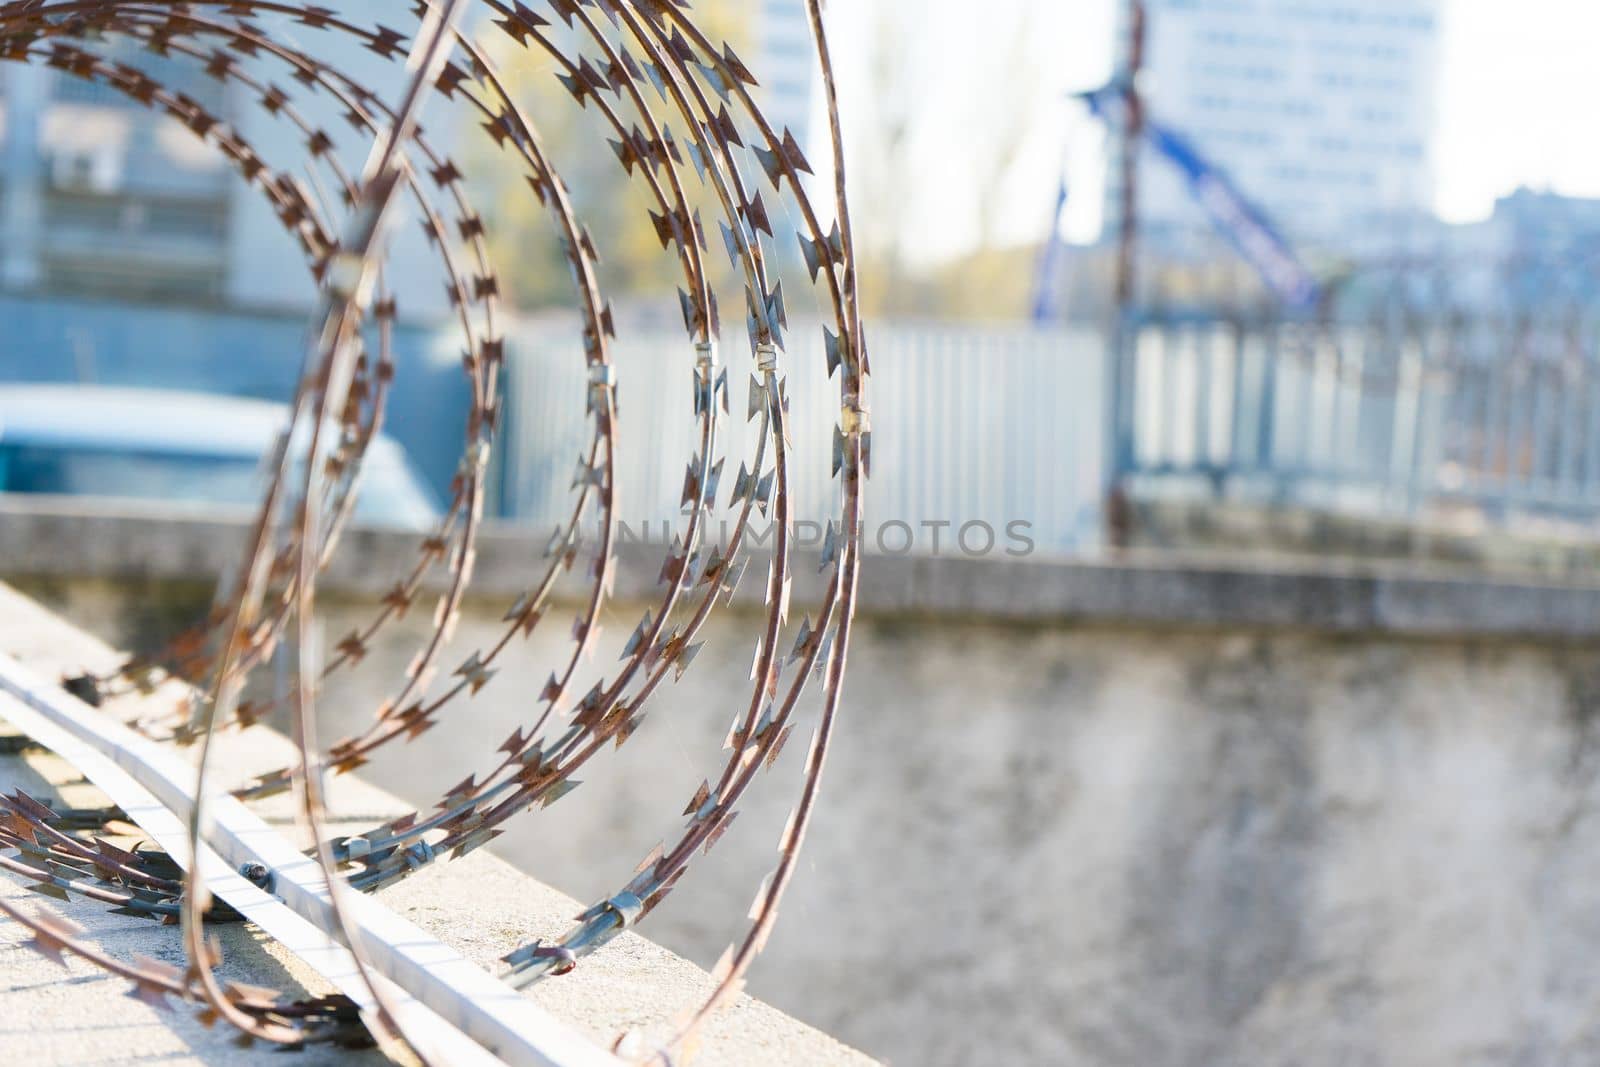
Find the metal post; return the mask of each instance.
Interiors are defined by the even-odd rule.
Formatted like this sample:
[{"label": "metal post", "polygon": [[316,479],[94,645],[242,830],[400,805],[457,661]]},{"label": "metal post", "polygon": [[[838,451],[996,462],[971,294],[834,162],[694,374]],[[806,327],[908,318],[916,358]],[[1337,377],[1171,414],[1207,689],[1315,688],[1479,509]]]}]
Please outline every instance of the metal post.
[{"label": "metal post", "polygon": [[1124,103],[1124,118],[1121,145],[1121,211],[1115,298],[1119,313],[1125,318],[1136,296],[1136,258],[1138,238],[1138,200],[1140,151],[1145,121],[1144,108],[1139,82],[1145,59],[1147,28],[1145,0],[1129,0],[1129,44],[1127,61],[1121,78]]},{"label": "metal post", "polygon": [[1138,197],[1140,152],[1145,123],[1143,102],[1138,83],[1145,59],[1147,28],[1145,0],[1129,0],[1129,35],[1127,57],[1119,78],[1124,100],[1121,146],[1120,228],[1114,297],[1115,319],[1111,326],[1107,366],[1105,489],[1103,499],[1103,525],[1107,546],[1124,547],[1130,535],[1131,513],[1122,480],[1133,463],[1134,375],[1133,359],[1139,330],[1134,314],[1137,289]]}]

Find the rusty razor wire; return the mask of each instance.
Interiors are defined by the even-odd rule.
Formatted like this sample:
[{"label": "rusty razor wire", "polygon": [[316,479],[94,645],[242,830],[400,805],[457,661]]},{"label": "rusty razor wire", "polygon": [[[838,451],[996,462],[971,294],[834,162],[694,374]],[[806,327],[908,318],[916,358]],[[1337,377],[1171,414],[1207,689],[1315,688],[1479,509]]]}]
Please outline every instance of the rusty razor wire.
[{"label": "rusty razor wire", "polygon": [[[655,909],[734,821],[742,798],[785,747],[809,681],[820,680],[820,710],[796,805],[743,933],[715,969],[716,989],[647,1060],[680,1059],[703,1020],[736,993],[772,928],[813,811],[839,703],[857,589],[863,482],[870,470],[866,345],[859,313],[836,89],[819,0],[807,0],[831,131],[833,175],[818,203],[806,191],[812,168],[793,132],[772,126],[756,102],[757,79],[730,47],[703,32],[687,0],[429,0],[392,7],[393,29],[323,6],[258,0],[17,0],[0,4],[0,57],[94,83],[171,117],[224,158],[299,246],[320,294],[287,429],[267,462],[270,478],[242,556],[206,619],[159,652],[91,682],[97,699],[180,679],[187,694],[166,713],[134,724],[155,741],[199,745],[199,786],[187,818],[191,846],[206,840],[210,740],[218,731],[250,729],[276,708],[287,711],[301,759],[235,791],[244,800],[293,789],[332,899],[332,935],[363,961],[346,919],[349,894],[369,892],[489,842],[516,814],[560,800],[586,762],[625,742],[698,655],[706,622],[741,582],[752,553],[744,534],[758,516],[774,524],[750,687],[737,701],[723,762],[687,800],[682,834],[645,856],[630,879],[553,943],[534,941],[504,957],[504,980],[517,987],[565,972]],[[421,119],[426,106],[460,115],[543,210],[566,258],[583,327],[587,437],[574,470],[570,518],[554,535],[494,642],[456,662],[450,644],[472,574],[492,444],[501,419],[505,314],[485,217],[473,208],[463,171]],[[698,443],[686,462],[679,527],[661,563],[658,598],[640,618],[609,677],[586,676],[616,575],[616,455],[625,437],[611,346],[617,327],[597,270],[600,254],[531,112],[506,83],[506,57],[529,53],[609,135],[589,146],[625,171],[647,199],[650,224],[681,282],[685,383]],[[403,210],[421,221],[459,329],[472,404],[448,508],[371,617],[319,660],[313,644],[317,583],[351,517],[363,456],[382,425],[396,367],[390,346],[399,303],[385,279],[385,238]],[[0,803],[0,868],[33,879],[41,893],[80,896],[183,925],[188,969],[110,958],[61,920],[0,905],[45,954],[74,953],[132,981],[142,997],[185,1002],[257,1039],[287,1044],[351,1039],[352,1007],[339,999],[290,1004],[273,992],[220,987],[205,927],[220,916],[195,863],[186,873],[59,823],[51,809],[19,794]],[[323,778],[361,767],[377,749],[422,737],[482,691],[537,627],[570,627],[570,641],[515,731],[428,811],[332,837]],[[827,375],[838,378],[840,413],[833,435],[834,516],[822,555],[826,583],[814,616],[791,620],[793,463],[787,394],[785,264],[802,265],[822,310]],[[431,587],[439,590],[427,634],[364,730],[328,745],[318,729],[318,686],[357,665]],[[283,159],[248,141],[227,114],[161,78],[173,65],[198,73],[291,132],[300,151]],[[429,1056],[372,978],[371,1033]],[[749,379],[739,416],[759,427],[749,455],[724,456],[719,430],[733,414],[733,382]],[[257,669],[283,656],[299,667],[271,698],[245,697]],[[576,617],[561,616],[555,589],[563,578],[582,582]],[[398,72],[387,95],[372,83],[373,56]],[[723,362],[724,309],[733,310],[736,358]],[[709,534],[719,512],[735,519],[723,544]],[[341,163],[352,145],[367,147],[362,169]],[[331,106],[343,126],[317,120]]]}]

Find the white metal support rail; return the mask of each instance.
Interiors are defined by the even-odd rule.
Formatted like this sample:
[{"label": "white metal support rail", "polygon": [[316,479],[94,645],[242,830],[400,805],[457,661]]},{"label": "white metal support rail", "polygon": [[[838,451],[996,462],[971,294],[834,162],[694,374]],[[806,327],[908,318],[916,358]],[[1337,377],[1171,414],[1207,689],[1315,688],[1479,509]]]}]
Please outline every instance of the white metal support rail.
[{"label": "white metal support rail", "polygon": [[[514,1067],[618,1067],[621,1062],[459,954],[369,897],[354,894],[348,909],[372,970],[397,988],[402,1012],[422,1016],[410,1032],[431,1035],[434,1055],[447,1064],[510,1064]],[[172,753],[36,676],[12,658],[0,654],[0,717],[69,762],[103,791],[187,870],[189,865],[186,822],[193,795],[194,769]],[[220,897],[366,1009],[370,997],[348,953],[325,934],[333,925],[327,888],[316,863],[231,796],[208,799],[212,822],[200,861],[208,885]],[[264,891],[238,873],[249,864],[260,864],[273,874],[272,894]]]}]

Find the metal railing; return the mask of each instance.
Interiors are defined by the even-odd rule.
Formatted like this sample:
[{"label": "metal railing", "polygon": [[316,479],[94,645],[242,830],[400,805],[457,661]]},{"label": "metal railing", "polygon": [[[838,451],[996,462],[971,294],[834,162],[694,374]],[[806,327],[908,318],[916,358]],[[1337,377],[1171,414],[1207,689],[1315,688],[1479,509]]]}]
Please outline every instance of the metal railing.
[{"label": "metal railing", "polygon": [[1204,492],[1261,498],[1278,504],[1406,516],[1428,509],[1471,507],[1496,520],[1537,515],[1583,520],[1600,510],[1600,319],[1571,312],[1506,316],[1457,312],[1433,318],[1386,313],[1334,321],[1300,321],[1147,314],[1132,333],[1123,363],[1125,398],[1118,406],[1114,453],[1121,475],[1141,493]]},{"label": "metal railing", "polygon": [[[1147,312],[1131,331],[1118,385],[1105,382],[1107,342],[1092,328],[1043,331],[989,326],[878,325],[872,357],[882,383],[874,397],[874,475],[868,491],[868,547],[880,551],[961,552],[954,535],[965,523],[982,522],[1000,533],[1019,520],[1039,550],[1083,549],[1100,540],[1102,491],[1113,477],[1136,495],[1231,500],[1403,519],[1426,512],[1467,511],[1505,522],[1534,517],[1581,521],[1600,515],[1600,319],[1575,313],[1499,315],[1456,312],[1436,317],[1383,312],[1338,321]],[[580,348],[557,332],[525,331],[515,344],[502,511],[516,520],[552,527],[563,515],[582,426],[566,403],[586,387]],[[691,422],[669,408],[629,399],[690,390],[694,352],[675,335],[664,332],[621,340],[617,355],[621,402],[630,413],[630,438],[621,444],[618,511],[634,536],[654,537],[676,513],[685,473],[664,460],[690,451]],[[824,439],[832,426],[819,332],[801,324],[791,331],[790,382],[797,448],[799,517],[817,519],[832,502]],[[742,385],[735,382],[725,437],[728,485],[747,454]]]}]

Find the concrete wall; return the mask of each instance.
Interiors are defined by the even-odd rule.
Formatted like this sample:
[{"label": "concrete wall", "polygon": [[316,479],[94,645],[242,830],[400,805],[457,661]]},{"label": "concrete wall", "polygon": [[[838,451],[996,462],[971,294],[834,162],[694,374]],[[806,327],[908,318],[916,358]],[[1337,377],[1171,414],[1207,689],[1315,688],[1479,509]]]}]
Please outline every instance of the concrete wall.
[{"label": "concrete wall", "polygon": [[[1569,1064],[1600,1056],[1600,788],[1600,665],[1590,647],[1600,612],[1600,590],[1357,569],[1249,570],[1216,563],[995,564],[883,560],[872,566],[824,803],[803,867],[752,991],[861,1049],[898,1063],[1063,1063],[1140,1065]],[[595,761],[578,792],[496,842],[498,853],[584,900],[614,890],[655,840],[677,828],[682,803],[714,761],[748,671],[748,626],[735,616],[715,624],[706,650],[629,746]],[[772,862],[805,747],[793,745],[729,834],[644,931],[706,964],[736,932],[754,886]],[[462,777],[461,760],[493,749],[527,711],[561,642],[555,629],[535,636],[486,691],[422,740],[375,762],[371,777],[423,803]],[[22,584],[113,639],[148,639],[160,605],[184,603],[161,560],[185,547],[183,532],[169,526],[141,584],[102,554],[103,579],[38,576]],[[328,694],[327,710],[354,726],[412,650],[397,636]],[[4,557],[44,575],[37,525],[0,519]],[[462,654],[496,634],[499,599],[477,605],[456,639]],[[511,579],[515,536],[484,552],[486,588]],[[353,543],[349,590],[387,549],[379,539]],[[367,608],[360,595],[331,606],[327,632],[338,636]],[[629,606],[607,620],[623,639],[636,613]],[[140,547],[139,526],[121,526],[120,552]],[[199,557],[218,541],[215,531],[189,545]]]}]

